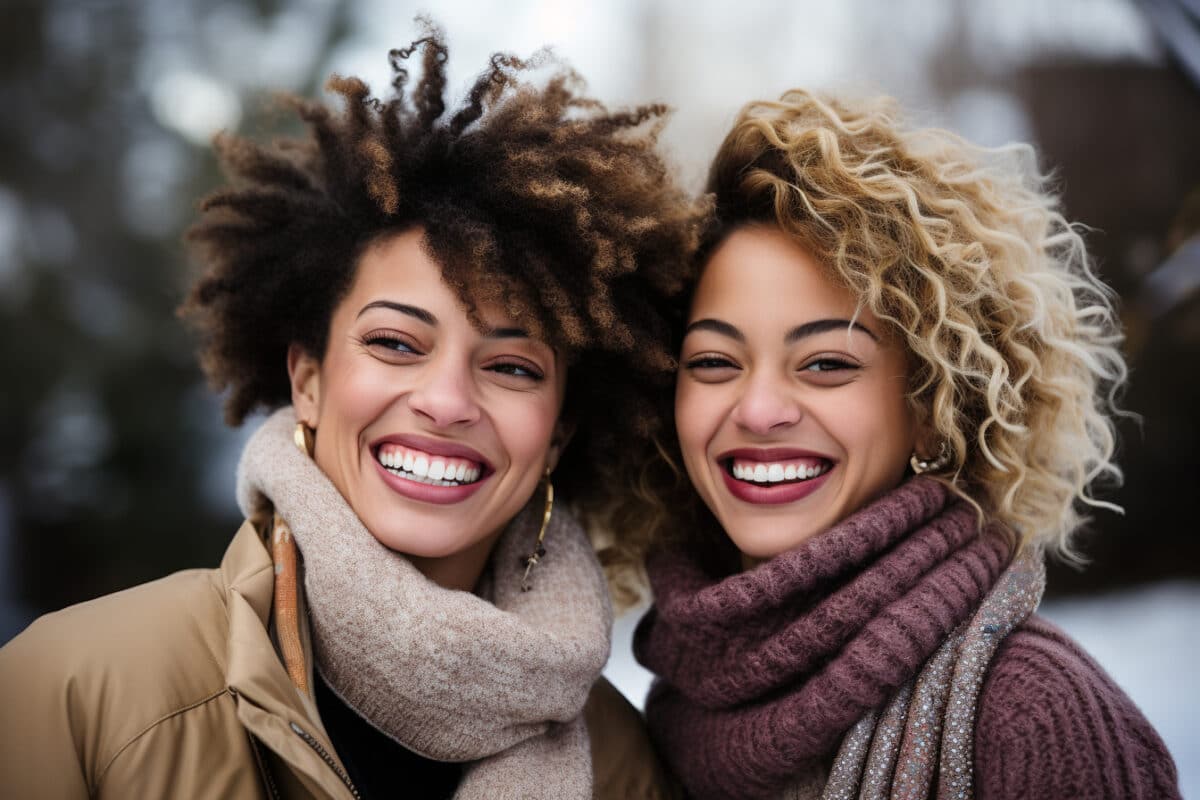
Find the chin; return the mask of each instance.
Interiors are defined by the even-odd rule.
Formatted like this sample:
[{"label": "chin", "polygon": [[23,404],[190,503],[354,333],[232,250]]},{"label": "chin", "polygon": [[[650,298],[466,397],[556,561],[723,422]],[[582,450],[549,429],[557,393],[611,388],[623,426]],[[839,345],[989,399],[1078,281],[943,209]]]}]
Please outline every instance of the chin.
[{"label": "chin", "polygon": [[469,548],[473,541],[461,539],[450,534],[443,536],[436,531],[426,530],[424,535],[414,538],[409,531],[377,531],[368,529],[374,538],[389,549],[407,556],[426,559],[446,558]]}]

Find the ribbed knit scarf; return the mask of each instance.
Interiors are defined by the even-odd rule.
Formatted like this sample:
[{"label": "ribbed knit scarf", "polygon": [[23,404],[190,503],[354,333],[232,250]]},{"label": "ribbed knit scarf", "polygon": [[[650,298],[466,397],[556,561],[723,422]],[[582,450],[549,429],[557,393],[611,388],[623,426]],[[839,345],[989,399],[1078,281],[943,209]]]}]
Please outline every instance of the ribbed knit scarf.
[{"label": "ribbed knit scarf", "polygon": [[992,532],[978,533],[976,512],[935,481],[918,476],[828,530],[750,571],[714,576],[691,547],[665,552],[650,559],[649,572],[656,603],[640,624],[634,641],[637,658],[658,676],[645,708],[652,736],[693,798],[857,797],[927,797],[937,771],[940,792],[971,796],[971,740],[975,704],[988,659],[1003,636],[1030,613],[1041,593],[1041,562],[1027,554],[1010,563],[1009,544]]},{"label": "ribbed knit scarf", "polygon": [[426,579],[405,557],[384,547],[372,536],[322,471],[292,444],[294,413],[288,407],[273,414],[247,443],[238,470],[238,503],[250,519],[272,511],[287,521],[303,556],[306,600],[310,614],[316,665],[327,683],[360,715],[410,750],[435,760],[469,762],[456,798],[546,798],[580,800],[591,797],[591,762],[586,728],[581,715],[584,703],[608,656],[612,614],[604,578],[586,535],[564,510],[556,508],[546,535],[546,554],[534,571],[531,592],[520,591],[522,559],[533,548],[541,518],[540,497],[520,514],[498,539],[479,595],[442,588]]}]

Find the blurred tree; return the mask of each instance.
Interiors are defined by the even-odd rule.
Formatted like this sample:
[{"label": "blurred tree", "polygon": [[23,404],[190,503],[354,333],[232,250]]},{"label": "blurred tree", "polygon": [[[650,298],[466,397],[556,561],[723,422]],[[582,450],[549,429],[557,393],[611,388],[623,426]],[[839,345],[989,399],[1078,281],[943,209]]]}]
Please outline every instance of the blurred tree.
[{"label": "blurred tree", "polygon": [[[190,275],[180,240],[198,198],[219,182],[202,130],[205,122],[237,123],[240,105],[261,106],[255,79],[275,87],[252,49],[230,60],[227,37],[268,31],[287,15],[294,27],[296,7],[272,2],[234,4],[212,0],[111,0],[107,2],[8,2],[0,30],[0,306],[0,416],[0,551],[10,539],[11,585],[0,587],[0,601],[16,602],[31,615],[187,567],[216,563],[236,521],[230,473],[219,491],[205,491],[213,452],[229,439],[220,428],[218,402],[203,388],[188,334],[173,315]],[[302,40],[288,66],[305,71],[287,81],[302,92],[315,92],[327,54],[346,33],[345,2],[308,15],[316,34]],[[243,127],[265,127],[262,114],[249,114]],[[0,629],[0,642],[17,631]]]},{"label": "blurred tree", "polygon": [[1143,300],[1147,278],[1171,252],[1171,229],[1190,193],[1200,182],[1200,90],[1174,65],[1155,67],[1125,63],[1042,63],[1027,66],[1019,78],[1020,93],[1034,122],[1036,138],[1062,186],[1069,215],[1093,227],[1088,242],[1106,281],[1118,292],[1128,336],[1125,349],[1131,368],[1131,383],[1122,405],[1140,417],[1122,421],[1119,461],[1126,473],[1125,483],[1111,498],[1126,509],[1124,517],[1097,511],[1085,549],[1094,562],[1083,572],[1059,568],[1051,579],[1058,591],[1071,592],[1172,577],[1195,577],[1200,571],[1200,540],[1196,536],[1190,491],[1200,483],[1200,384],[1192,367],[1200,362],[1200,306],[1196,297],[1180,298],[1170,307],[1150,308]]}]

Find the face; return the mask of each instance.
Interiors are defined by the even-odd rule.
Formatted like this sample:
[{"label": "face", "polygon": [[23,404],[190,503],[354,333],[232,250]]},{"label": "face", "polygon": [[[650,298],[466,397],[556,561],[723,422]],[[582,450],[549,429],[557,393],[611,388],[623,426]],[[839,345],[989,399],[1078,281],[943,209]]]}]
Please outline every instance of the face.
[{"label": "face", "polygon": [[697,286],[681,355],[676,397],[676,422],[685,465],[694,486],[749,563],[768,559],[821,532],[901,482],[916,439],[915,422],[906,396],[907,359],[905,350],[869,311],[856,312],[856,297],[831,280],[822,265],[788,237],[774,228],[751,226],[733,231],[711,256]]},{"label": "face", "polygon": [[443,282],[440,268],[423,249],[423,231],[416,229],[376,243],[362,255],[352,287],[332,315],[326,353],[320,362],[294,347],[288,356],[297,416],[316,430],[314,458],[376,539],[388,547],[406,554],[428,575],[434,570],[450,584],[473,584],[501,530],[529,500],[547,467],[556,463],[563,437],[558,423],[565,387],[565,365],[548,344],[530,337],[498,308],[480,307],[484,331],[474,328],[455,293]]}]

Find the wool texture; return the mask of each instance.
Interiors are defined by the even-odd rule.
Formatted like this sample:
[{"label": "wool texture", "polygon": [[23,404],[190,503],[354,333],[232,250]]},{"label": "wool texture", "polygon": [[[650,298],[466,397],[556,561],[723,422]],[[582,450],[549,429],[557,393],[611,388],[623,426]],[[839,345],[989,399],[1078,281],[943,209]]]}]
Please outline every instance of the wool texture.
[{"label": "wool texture", "polygon": [[1130,701],[1092,661],[1030,613],[1040,595],[1041,569],[1039,554],[1024,552],[1013,562],[1006,538],[978,526],[975,511],[935,480],[917,476],[820,535],[752,569],[740,573],[732,560],[723,566],[698,544],[658,553],[647,564],[656,603],[638,627],[634,643],[636,657],[657,676],[645,706],[652,737],[693,798],[948,797],[1178,797],[1173,764],[1156,734]]},{"label": "wool texture", "polygon": [[247,443],[238,470],[238,501],[249,519],[272,511],[286,520],[303,557],[306,599],[311,617],[316,666],[329,686],[356,712],[410,750],[436,760],[469,762],[456,798],[591,798],[590,748],[581,712],[609,653],[612,613],[604,576],[585,533],[564,510],[556,508],[546,534],[546,553],[534,573],[532,591],[520,591],[523,558],[533,549],[541,519],[540,498],[535,498],[500,535],[478,594],[444,589],[426,579],[405,557],[384,547],[370,534],[323,472],[293,445],[294,413],[287,407],[274,413]]},{"label": "wool texture", "polygon": [[980,800],[1079,798],[1089,800],[1176,800],[1181,797],[1176,766],[1160,736],[1124,691],[1079,645],[1049,621],[1036,615],[1004,640],[986,677],[980,701],[976,731],[975,764],[976,797]]},{"label": "wool texture", "polygon": [[681,549],[656,555],[648,566],[656,604],[639,626],[635,640],[636,657],[658,676],[646,705],[651,734],[692,795],[699,798],[772,798],[816,763],[828,765],[845,732],[870,711],[882,707],[976,609],[1009,560],[1009,546],[997,535],[980,536],[973,509],[935,481],[917,477],[817,537],[753,569],[727,576],[709,575],[693,554]]}]

